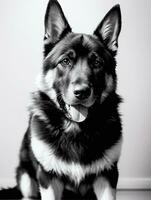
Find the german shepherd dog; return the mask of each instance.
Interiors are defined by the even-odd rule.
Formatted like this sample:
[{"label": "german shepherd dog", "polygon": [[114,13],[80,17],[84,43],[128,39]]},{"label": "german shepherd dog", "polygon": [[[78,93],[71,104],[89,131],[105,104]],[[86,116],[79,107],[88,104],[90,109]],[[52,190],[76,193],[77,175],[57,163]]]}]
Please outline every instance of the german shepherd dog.
[{"label": "german shepherd dog", "polygon": [[121,98],[117,95],[116,90],[117,81],[116,74],[116,62],[115,58],[118,46],[118,38],[121,28],[121,14],[119,5],[114,6],[105,16],[92,35],[73,33],[57,0],[50,0],[47,7],[45,18],[44,53],[43,66],[40,81],[40,87],[32,95],[32,103],[30,107],[30,114],[29,125],[23,140],[20,152],[20,161],[16,171],[17,187],[10,189],[5,189],[0,192],[0,197],[6,198],[40,198],[44,200],[79,199],[116,200],[116,189],[118,178],[118,171],[117,164],[120,155],[122,140],[122,134],[121,121],[118,109]]}]

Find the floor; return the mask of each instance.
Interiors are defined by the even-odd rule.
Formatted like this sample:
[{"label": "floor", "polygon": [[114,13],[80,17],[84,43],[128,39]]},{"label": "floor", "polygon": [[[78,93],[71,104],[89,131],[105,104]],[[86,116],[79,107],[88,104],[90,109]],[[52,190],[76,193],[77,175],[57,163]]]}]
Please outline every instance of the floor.
[{"label": "floor", "polygon": [[[151,200],[151,190],[142,191],[138,190],[135,191],[131,190],[121,190],[117,192],[117,199],[115,200]],[[25,198],[24,198],[24,200],[30,200]],[[107,200],[109,199],[104,199]],[[1,198],[0,200],[2,200]]]},{"label": "floor", "polygon": [[117,200],[151,200],[151,190],[149,191],[150,190],[146,191],[148,190],[144,191],[138,191],[140,190],[136,191],[128,191],[124,190],[126,191],[118,191],[117,196]]}]

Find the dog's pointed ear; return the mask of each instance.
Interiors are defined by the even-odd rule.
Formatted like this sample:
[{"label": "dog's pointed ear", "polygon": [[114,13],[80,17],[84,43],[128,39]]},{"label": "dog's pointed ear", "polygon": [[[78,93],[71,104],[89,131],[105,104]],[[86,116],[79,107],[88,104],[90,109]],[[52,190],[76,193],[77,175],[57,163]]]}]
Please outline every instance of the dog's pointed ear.
[{"label": "dog's pointed ear", "polygon": [[46,12],[45,17],[45,29],[44,42],[47,43],[55,43],[69,32],[71,32],[71,29],[65,17],[61,7],[57,0],[49,0],[49,1]]},{"label": "dog's pointed ear", "polygon": [[121,12],[119,4],[118,4],[114,6],[106,15],[97,28],[94,32],[95,35],[97,35],[112,52],[116,53],[118,46],[118,37],[120,33],[121,27]]}]

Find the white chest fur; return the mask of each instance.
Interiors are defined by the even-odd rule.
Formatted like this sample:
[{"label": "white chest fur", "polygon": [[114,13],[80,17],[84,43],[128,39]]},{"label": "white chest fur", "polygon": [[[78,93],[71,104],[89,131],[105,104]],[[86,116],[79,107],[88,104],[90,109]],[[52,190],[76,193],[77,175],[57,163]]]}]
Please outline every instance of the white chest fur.
[{"label": "white chest fur", "polygon": [[120,156],[121,146],[122,140],[121,140],[104,153],[104,157],[88,165],[82,165],[79,163],[71,162],[67,162],[56,156],[52,147],[49,146],[37,137],[33,130],[32,134],[31,139],[31,146],[34,154],[37,160],[39,161],[46,171],[53,171],[58,174],[61,175],[63,174],[68,176],[77,184],[79,184],[82,179],[88,174],[96,174],[100,172],[105,169],[109,169],[111,168],[114,161],[118,160],[119,156]]}]

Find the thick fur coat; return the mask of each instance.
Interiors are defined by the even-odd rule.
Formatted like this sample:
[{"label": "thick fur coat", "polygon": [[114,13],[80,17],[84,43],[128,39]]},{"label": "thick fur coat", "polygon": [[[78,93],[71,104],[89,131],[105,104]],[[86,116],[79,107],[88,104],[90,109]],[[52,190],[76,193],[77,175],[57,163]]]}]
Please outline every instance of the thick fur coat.
[{"label": "thick fur coat", "polygon": [[0,196],[4,198],[10,194],[9,198],[15,198],[15,193],[20,198],[40,198],[44,200],[79,199],[116,200],[116,189],[118,178],[118,170],[117,165],[120,155],[122,140],[122,132],[120,116],[118,110],[118,106],[121,100],[119,96],[116,92],[117,79],[116,74],[116,62],[115,58],[118,46],[118,38],[121,28],[121,14],[119,5],[117,5],[110,10],[95,30],[93,35],[81,34],[73,33],[65,17],[61,7],[56,0],[49,0],[45,18],[44,53],[43,66],[38,90],[32,94],[32,102],[30,108],[30,114],[29,125],[23,140],[20,152],[20,161],[16,171],[17,186],[13,189],[0,191]]}]

